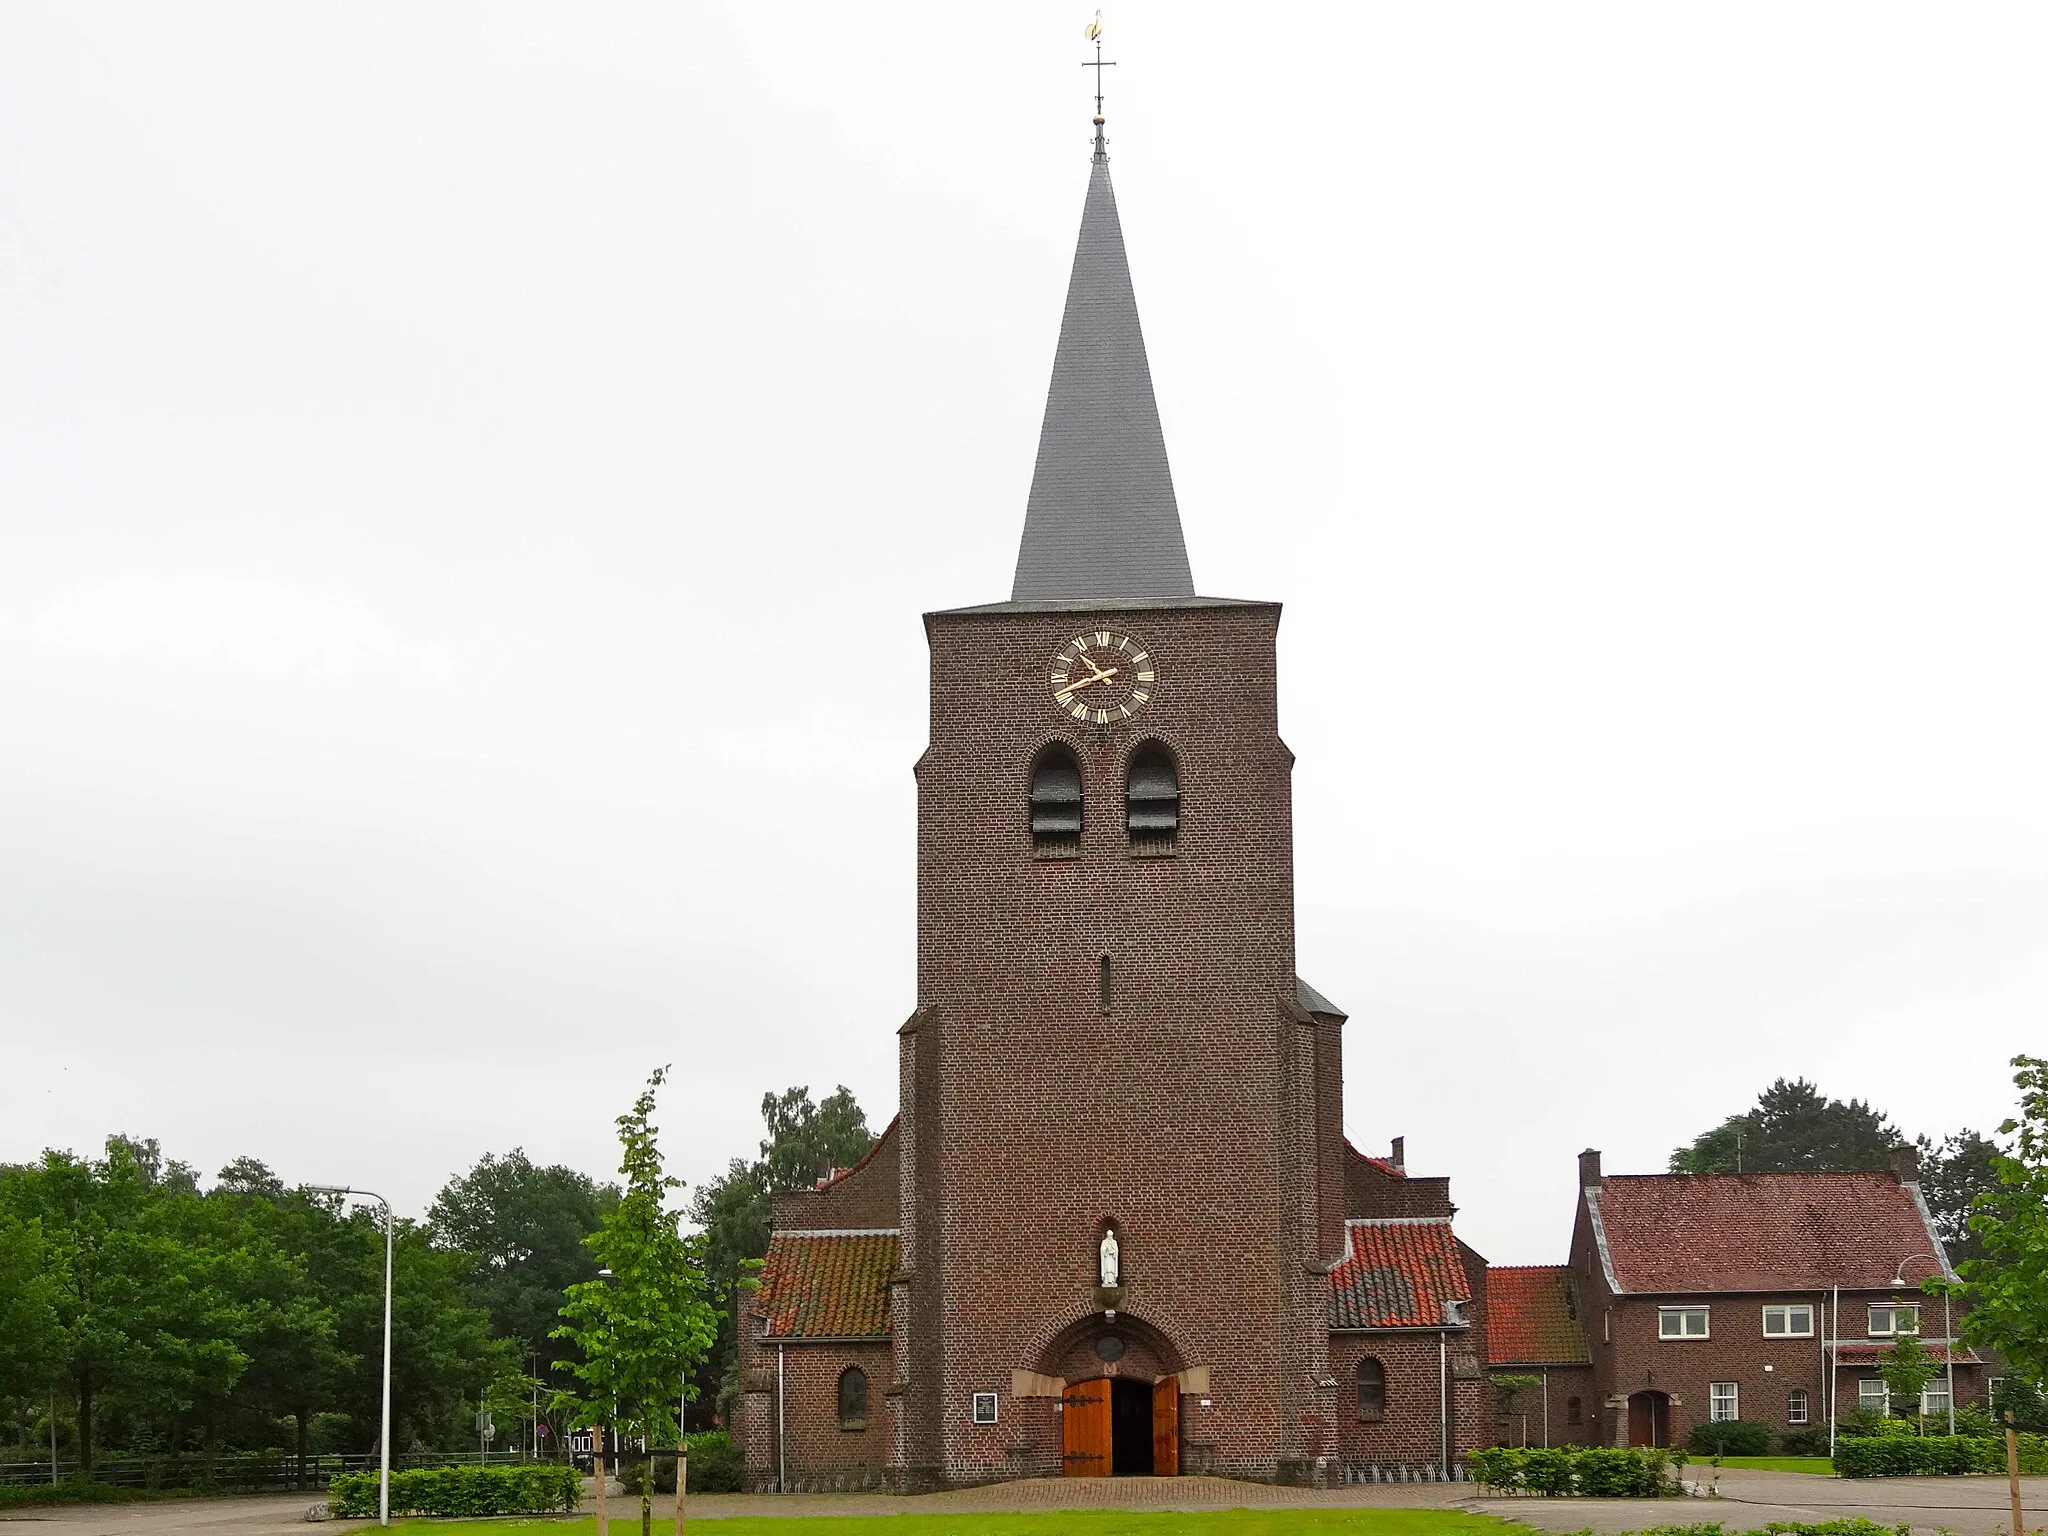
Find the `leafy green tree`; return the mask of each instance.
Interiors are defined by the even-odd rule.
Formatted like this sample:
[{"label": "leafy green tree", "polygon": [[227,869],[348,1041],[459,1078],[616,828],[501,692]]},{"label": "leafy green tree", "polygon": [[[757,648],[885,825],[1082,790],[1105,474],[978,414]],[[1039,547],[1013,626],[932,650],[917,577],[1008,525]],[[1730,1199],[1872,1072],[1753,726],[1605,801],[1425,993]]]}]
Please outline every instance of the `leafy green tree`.
[{"label": "leafy green tree", "polygon": [[1876,1363],[1895,1412],[1920,1420],[1922,1396],[1926,1388],[1942,1371],[1942,1366],[1916,1335],[1906,1334],[1898,1337],[1892,1345],[1879,1353]]},{"label": "leafy green tree", "polygon": [[1970,1303],[1960,1325],[1964,1340],[2002,1353],[2010,1369],[2034,1383],[2048,1381],[2048,1060],[2023,1055],[2012,1058],[2020,1112],[1999,1126],[1999,1135],[2014,1137],[2010,1152],[1993,1155],[1998,1187],[1976,1203],[1968,1222],[1983,1255],[1957,1265],[1960,1283],[1951,1287],[1935,1277],[1924,1288],[1937,1293],[1947,1289]]},{"label": "leafy green tree", "polygon": [[850,1166],[864,1156],[874,1141],[864,1115],[849,1089],[843,1085],[814,1107],[807,1086],[792,1087],[780,1095],[764,1095],[761,1112],[769,1134],[759,1148],[769,1189],[776,1193],[809,1188],[836,1168]]},{"label": "leafy green tree", "polygon": [[520,1148],[502,1157],[486,1154],[467,1174],[446,1183],[428,1213],[437,1245],[463,1255],[471,1302],[488,1310],[498,1335],[516,1341],[527,1356],[545,1354],[567,1288],[595,1277],[597,1266],[584,1242],[618,1200],[618,1189],[565,1167],[535,1165]]},{"label": "leafy green tree", "polygon": [[1978,1196],[1993,1197],[2000,1186],[1996,1165],[2000,1150],[1996,1143],[1974,1131],[1963,1130],[1946,1137],[1938,1144],[1921,1137],[1921,1189],[1936,1231],[1953,1262],[1982,1257],[1981,1243],[1968,1222]]},{"label": "leafy green tree", "polygon": [[767,1251],[773,1194],[811,1188],[833,1168],[855,1165],[874,1145],[864,1114],[848,1087],[841,1085],[820,1104],[813,1104],[807,1085],[764,1095],[760,1105],[767,1135],[760,1144],[758,1161],[731,1160],[725,1174],[698,1187],[691,1202],[690,1219],[699,1227],[699,1246],[712,1300],[720,1315],[718,1343],[705,1359],[697,1381],[702,1397],[724,1399],[736,1367],[739,1320],[744,1316],[746,1292]]},{"label": "leafy green tree", "polygon": [[[617,1119],[625,1184],[620,1201],[586,1243],[606,1274],[570,1287],[556,1336],[573,1341],[581,1351],[581,1360],[557,1362],[557,1368],[571,1371],[584,1386],[578,1423],[613,1427],[654,1447],[679,1444],[682,1429],[676,1414],[689,1377],[716,1340],[716,1313],[706,1298],[703,1275],[679,1229],[680,1213],[670,1208],[667,1195],[682,1183],[665,1173],[651,1116],[668,1068],[656,1069],[630,1111]],[[651,1536],[651,1482],[642,1483],[642,1536]]]},{"label": "leafy green tree", "polygon": [[189,1188],[184,1176],[168,1177],[150,1141],[139,1159],[128,1138],[111,1137],[104,1160],[94,1162],[50,1151],[32,1174],[8,1179],[8,1197],[15,1218],[39,1221],[57,1313],[60,1363],[75,1393],[81,1462],[89,1474],[96,1446],[96,1410],[109,1392],[142,1413],[160,1418],[183,1414],[197,1398],[229,1390],[247,1364],[212,1255],[180,1239],[167,1218],[167,1202]]},{"label": "leafy green tree", "polygon": [[1672,1153],[1669,1165],[1671,1172],[1690,1173],[1838,1171],[1886,1168],[1904,1139],[1886,1116],[1860,1100],[1839,1101],[1826,1098],[1812,1082],[1779,1079],[1760,1094],[1755,1108],[1733,1115]]},{"label": "leafy green tree", "polygon": [[50,1385],[64,1353],[57,1310],[58,1294],[39,1219],[24,1221],[7,1214],[4,1204],[0,1204],[0,1396],[28,1398],[40,1395]]}]

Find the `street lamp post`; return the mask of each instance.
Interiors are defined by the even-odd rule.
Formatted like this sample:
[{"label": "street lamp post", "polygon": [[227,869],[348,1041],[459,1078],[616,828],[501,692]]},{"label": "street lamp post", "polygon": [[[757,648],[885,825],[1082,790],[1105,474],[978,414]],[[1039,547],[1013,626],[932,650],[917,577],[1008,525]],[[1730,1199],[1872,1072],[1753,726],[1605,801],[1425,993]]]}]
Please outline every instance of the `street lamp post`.
[{"label": "street lamp post", "polygon": [[[1944,1289],[1944,1332],[1945,1342],[1948,1432],[1951,1437],[1955,1435],[1955,1406],[1954,1361],[1956,1345],[1952,1322],[1951,1299]],[[1894,1287],[1905,1287],[1904,1271],[1907,1264],[1922,1258],[1941,1264],[1933,1253],[1916,1253],[1900,1261],[1895,1270]],[[1943,1272],[1946,1279],[1946,1265],[1941,1265]]]},{"label": "street lamp post", "polygon": [[379,1523],[389,1527],[389,1511],[391,1412],[391,1338],[393,1270],[393,1216],[391,1204],[387,1198],[368,1190],[342,1186],[308,1186],[308,1191],[314,1194],[375,1200],[383,1207],[385,1240],[385,1284],[383,1318],[383,1348],[380,1435]]}]

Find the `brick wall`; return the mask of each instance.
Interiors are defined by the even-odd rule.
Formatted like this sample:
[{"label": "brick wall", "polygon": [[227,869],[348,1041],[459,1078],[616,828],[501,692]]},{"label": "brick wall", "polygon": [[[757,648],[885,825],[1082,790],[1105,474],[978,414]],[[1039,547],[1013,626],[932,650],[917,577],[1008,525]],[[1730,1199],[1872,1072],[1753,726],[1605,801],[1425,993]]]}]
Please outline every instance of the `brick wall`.
[{"label": "brick wall", "polygon": [[900,1164],[899,1153],[899,1121],[890,1122],[862,1162],[821,1188],[774,1195],[772,1202],[772,1222],[776,1230],[825,1229],[891,1229],[898,1226]]},{"label": "brick wall", "polygon": [[[1341,1334],[1332,1337],[1330,1359],[1338,1383],[1335,1450],[1348,1467],[1416,1467],[1440,1465],[1443,1429],[1447,1409],[1452,1466],[1463,1465],[1463,1453],[1493,1443],[1492,1391],[1478,1367],[1473,1341],[1466,1331],[1408,1330]],[[1357,1387],[1359,1363],[1369,1358],[1380,1361],[1385,1381],[1384,1415],[1376,1421],[1360,1418]]]},{"label": "brick wall", "polygon": [[[791,1344],[780,1351],[772,1344],[758,1350],[758,1366],[747,1379],[742,1423],[750,1485],[758,1491],[774,1488],[778,1469],[786,1470],[787,1492],[826,1491],[875,1487],[883,1482],[890,1441],[888,1389],[892,1375],[889,1344],[880,1340],[872,1344]],[[868,1413],[863,1429],[842,1429],[838,1412],[840,1376],[849,1368],[861,1368],[868,1377]],[[782,1354],[781,1373],[777,1373],[777,1353]],[[783,1394],[778,1418],[777,1391]]]},{"label": "brick wall", "polygon": [[[1124,1233],[1125,1310],[1160,1329],[1182,1364],[1212,1367],[1209,1421],[1221,1469],[1270,1478],[1303,1457],[1322,1403],[1324,1281],[1309,1268],[1322,1254],[1325,1097],[1316,1079],[1317,1026],[1294,1017],[1290,755],[1276,734],[1274,605],[1161,609],[930,615],[932,742],[919,766],[918,1028],[906,1041],[905,1153],[906,1390],[929,1382],[928,1439],[911,1429],[905,1471],[960,1482],[1003,1476],[1010,1461],[1007,1425],[972,1426],[965,1409],[972,1391],[1007,1393],[1011,1369],[1046,1370],[1053,1340],[1094,1310],[1095,1247],[1106,1218]],[[1055,715],[1047,690],[1049,662],[1073,634],[1104,629],[1134,634],[1154,653],[1160,675],[1152,705],[1129,725],[1100,732]],[[1177,856],[1133,858],[1122,827],[1125,765],[1142,741],[1162,741],[1178,760],[1183,811]],[[1083,767],[1085,822],[1078,858],[1036,859],[1028,830],[1028,774],[1039,749],[1064,741]],[[1113,956],[1115,1005],[1099,1009],[1099,961]]]}]

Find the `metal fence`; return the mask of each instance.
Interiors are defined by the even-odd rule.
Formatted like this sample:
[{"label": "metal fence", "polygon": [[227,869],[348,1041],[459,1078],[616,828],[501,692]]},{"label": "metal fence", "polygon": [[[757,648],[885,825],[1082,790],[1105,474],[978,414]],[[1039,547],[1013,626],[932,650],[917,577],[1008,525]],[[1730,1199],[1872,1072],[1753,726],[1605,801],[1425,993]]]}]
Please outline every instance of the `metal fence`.
[{"label": "metal fence", "polygon": [[[224,1452],[209,1458],[202,1453],[131,1455],[112,1453],[96,1456],[91,1481],[136,1489],[218,1488],[223,1491],[284,1491],[325,1488],[332,1477],[343,1472],[376,1471],[380,1459],[374,1454],[322,1454],[307,1457],[302,1481],[299,1461],[293,1452],[272,1450],[257,1452]],[[474,1450],[393,1455],[392,1470],[466,1464],[513,1465],[533,1459],[523,1451],[495,1451],[483,1456]],[[47,1484],[53,1480],[50,1460],[0,1463],[0,1485]],[[56,1480],[76,1479],[81,1473],[76,1457],[57,1460]]]}]

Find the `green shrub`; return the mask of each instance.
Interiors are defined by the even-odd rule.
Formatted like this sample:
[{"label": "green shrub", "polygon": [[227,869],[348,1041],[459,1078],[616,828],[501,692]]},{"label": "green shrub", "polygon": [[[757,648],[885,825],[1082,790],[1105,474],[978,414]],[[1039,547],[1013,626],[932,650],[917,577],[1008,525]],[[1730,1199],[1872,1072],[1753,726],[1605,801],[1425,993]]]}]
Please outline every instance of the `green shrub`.
[{"label": "green shrub", "polygon": [[[2002,1437],[1940,1436],[1861,1436],[1838,1439],[1834,1461],[1837,1473],[1845,1477],[1950,1475],[2003,1472],[2005,1468],[2005,1448]],[[2020,1471],[2031,1475],[2048,1473],[2048,1437],[2024,1433],[2019,1438]]]},{"label": "green shrub", "polygon": [[1499,1447],[1467,1453],[1477,1480],[1494,1488],[1553,1496],[1609,1497],[1659,1497],[1679,1492],[1674,1469],[1685,1459],[1658,1448],[1564,1447],[1542,1448]]},{"label": "green shrub", "polygon": [[1888,1526],[1858,1517],[1815,1522],[1774,1521],[1750,1532],[1746,1536],[1911,1536],[1911,1525],[1903,1523],[1895,1526]]},{"label": "green shrub", "polygon": [[1781,1445],[1782,1453],[1789,1456],[1809,1456],[1826,1457],[1831,1453],[1830,1436],[1827,1426],[1823,1424],[1806,1426],[1788,1431],[1782,1438]]},{"label": "green shrub", "polygon": [[744,1485],[744,1459],[742,1451],[725,1430],[714,1430],[688,1436],[689,1458],[688,1489],[692,1492],[740,1492]]},{"label": "green shrub", "polygon": [[1688,1437],[1688,1450],[1697,1455],[1720,1456],[1763,1456],[1769,1453],[1773,1434],[1771,1426],[1763,1422],[1734,1419],[1700,1423],[1693,1426]]},{"label": "green shrub", "polygon": [[0,1485],[0,1509],[17,1507],[80,1503],[113,1503],[134,1501],[146,1497],[141,1491],[73,1478],[57,1483],[46,1482],[17,1485]]},{"label": "green shrub", "polygon": [[[572,1511],[581,1498],[581,1478],[573,1467],[557,1463],[531,1462],[507,1466],[449,1466],[392,1472],[389,1508],[395,1514],[475,1516]],[[341,1474],[331,1480],[328,1504],[338,1518],[374,1517],[378,1504],[378,1473]]]}]

